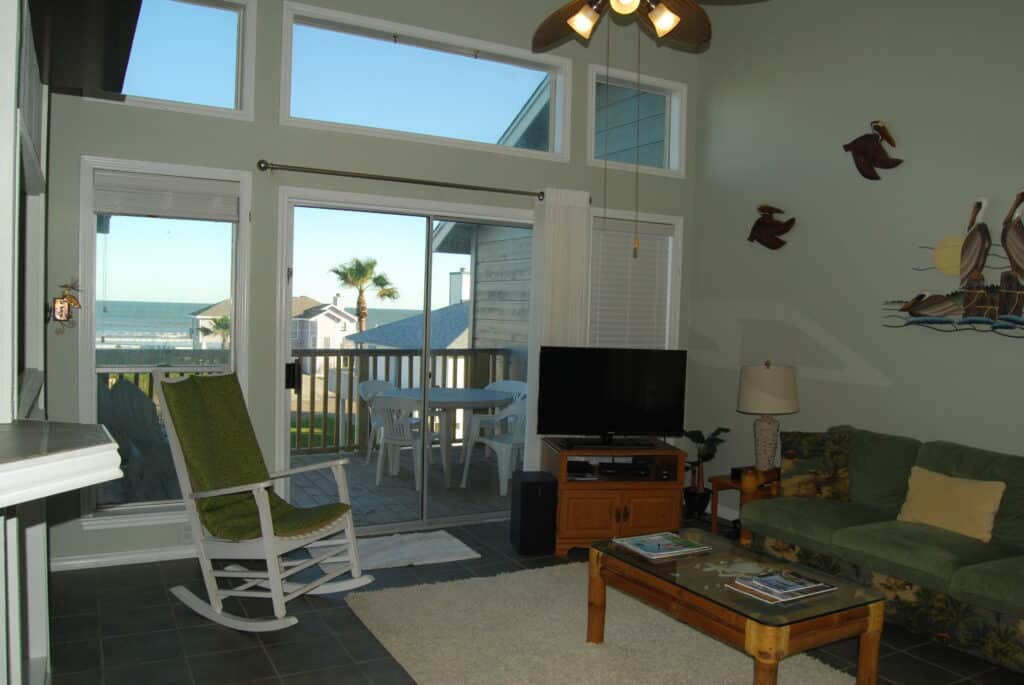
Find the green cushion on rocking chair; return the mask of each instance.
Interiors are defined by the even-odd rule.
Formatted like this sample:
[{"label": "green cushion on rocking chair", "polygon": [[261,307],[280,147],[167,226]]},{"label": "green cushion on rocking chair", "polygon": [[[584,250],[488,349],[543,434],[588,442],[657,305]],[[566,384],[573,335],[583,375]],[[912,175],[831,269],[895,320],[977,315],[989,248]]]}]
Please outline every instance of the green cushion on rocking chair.
[{"label": "green cushion on rocking chair", "polygon": [[[236,374],[211,376],[193,376],[185,380],[163,384],[162,390],[186,463],[193,489],[197,492],[231,487],[264,481],[270,477],[253,429]],[[242,493],[197,500],[196,505],[202,525],[214,536],[233,541],[253,539],[262,536],[254,494]],[[275,534],[284,537],[303,535],[325,526],[344,515],[351,507],[346,503],[331,504],[305,509],[296,508],[271,492],[269,496]]]}]

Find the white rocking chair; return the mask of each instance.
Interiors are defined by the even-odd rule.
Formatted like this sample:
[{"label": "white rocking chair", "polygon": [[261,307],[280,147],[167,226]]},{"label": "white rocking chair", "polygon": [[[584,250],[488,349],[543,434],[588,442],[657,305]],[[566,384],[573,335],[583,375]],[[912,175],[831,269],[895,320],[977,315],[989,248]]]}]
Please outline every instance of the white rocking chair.
[{"label": "white rocking chair", "polygon": [[[297,624],[298,618],[286,615],[286,602],[305,594],[327,594],[365,586],[374,580],[361,571],[345,470],[346,458],[269,474],[256,440],[236,375],[226,374],[169,379],[154,371],[153,382],[156,387],[169,442],[209,601],[204,601],[185,586],[172,587],[171,593],[195,612],[216,623],[241,631],[262,632],[278,630]],[[271,491],[274,480],[324,468],[332,469],[338,486],[339,503],[304,509],[294,507]],[[274,618],[258,619],[234,615],[224,611],[223,600],[232,597],[264,598],[272,601]],[[307,583],[289,581],[293,575],[325,562],[340,565]],[[282,558],[286,553],[305,548],[310,559]],[[237,563],[244,560],[262,562],[266,568],[251,570]],[[223,568],[213,567],[214,560],[233,562]],[[233,587],[221,587],[220,582],[233,582]],[[335,580],[346,573],[352,577]]]}]

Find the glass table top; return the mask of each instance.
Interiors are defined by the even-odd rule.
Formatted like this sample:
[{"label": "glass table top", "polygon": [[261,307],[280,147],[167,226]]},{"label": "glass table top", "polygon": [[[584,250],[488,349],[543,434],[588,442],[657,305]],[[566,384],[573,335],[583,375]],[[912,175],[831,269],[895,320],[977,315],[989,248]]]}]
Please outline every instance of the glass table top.
[{"label": "glass table top", "polygon": [[[610,541],[595,543],[592,547],[607,555],[637,568],[764,625],[785,626],[820,616],[862,606],[885,598],[881,592],[819,572],[802,565],[782,561],[756,553],[709,532],[697,529],[684,529],[678,532],[683,537],[711,547],[712,551],[659,561],[651,561]],[[801,600],[771,605],[725,587],[735,578],[789,568],[836,587],[835,591]]]}]

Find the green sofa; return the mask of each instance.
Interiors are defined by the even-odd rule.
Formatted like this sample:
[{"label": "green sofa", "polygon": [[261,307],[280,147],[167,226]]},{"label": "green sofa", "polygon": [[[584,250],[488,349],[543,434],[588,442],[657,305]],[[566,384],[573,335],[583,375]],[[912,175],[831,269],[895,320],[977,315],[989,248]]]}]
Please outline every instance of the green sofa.
[{"label": "green sofa", "polygon": [[[779,558],[800,562],[877,587],[887,594],[887,619],[1019,672],[1024,672],[1024,458],[943,442],[922,443],[909,438],[876,433],[839,425],[821,433],[783,433],[783,462],[777,497],[750,502],[741,509],[742,526],[753,532],[755,548]],[[913,465],[958,478],[1006,482],[1006,489],[996,516],[990,543],[929,526],[897,521]]]}]

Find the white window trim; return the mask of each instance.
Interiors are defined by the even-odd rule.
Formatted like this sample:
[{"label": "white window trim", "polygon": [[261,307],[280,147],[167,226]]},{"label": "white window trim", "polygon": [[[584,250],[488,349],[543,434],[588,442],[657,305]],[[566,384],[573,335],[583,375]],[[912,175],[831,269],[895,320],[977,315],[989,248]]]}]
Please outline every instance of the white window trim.
[{"label": "white window trim", "polygon": [[182,0],[188,3],[226,9],[241,8],[242,18],[239,28],[239,40],[237,61],[238,71],[236,76],[237,100],[236,107],[231,109],[220,107],[138,96],[126,95],[123,100],[89,97],[81,98],[89,102],[106,103],[118,106],[127,106],[225,118],[244,121],[254,121],[254,106],[257,15],[257,0]]},{"label": "white window trim", "polygon": [[[77,329],[79,422],[96,423],[95,297],[96,237],[93,178],[97,169],[133,173],[160,174],[234,181],[239,183],[239,217],[235,231],[232,295],[235,299],[232,337],[233,367],[238,376],[243,394],[248,401],[249,309],[248,295],[250,290],[252,173],[247,171],[86,156],[82,156],[80,167],[79,260],[78,273],[82,304]],[[124,526],[159,525],[169,523],[168,507],[184,509],[179,502],[134,503],[107,508],[101,512],[95,512],[95,491],[91,487],[81,490],[82,512],[81,525],[84,530]],[[99,519],[125,516],[117,525]]]},{"label": "white window trim", "polygon": [[[680,341],[685,336],[680,330],[681,325],[684,221],[681,216],[642,213],[598,207],[592,207],[591,231],[600,230],[593,227],[593,219],[611,219],[625,221],[637,220],[641,222],[668,225],[673,228],[672,241],[669,258],[669,286],[666,306],[667,326],[667,349],[678,349]],[[593,256],[592,251],[588,258],[588,274],[593,266]],[[587,338],[590,341],[590,321],[588,315]],[[588,312],[590,311],[589,292],[588,294]]]},{"label": "white window trim", "polygon": [[[589,166],[605,169],[686,179],[686,137],[688,88],[687,84],[648,76],[591,63],[588,70],[587,93],[587,162]],[[659,168],[642,165],[596,159],[595,147],[596,127],[596,84],[599,77],[647,88],[665,94],[668,106],[666,131],[668,135],[666,142],[668,168]]]},{"label": "white window trim", "polygon": [[[515,47],[324,8],[285,0],[282,30],[280,125],[369,136],[409,142],[414,142],[528,158],[568,163],[571,138],[572,64],[570,59],[552,55],[540,55]],[[415,43],[485,54],[509,63],[535,68],[544,68],[550,71],[552,88],[551,151],[542,151],[517,148],[445,137],[293,117],[290,112],[293,26],[297,19],[336,25],[340,29],[351,29],[358,33],[385,33],[412,39]]]}]

